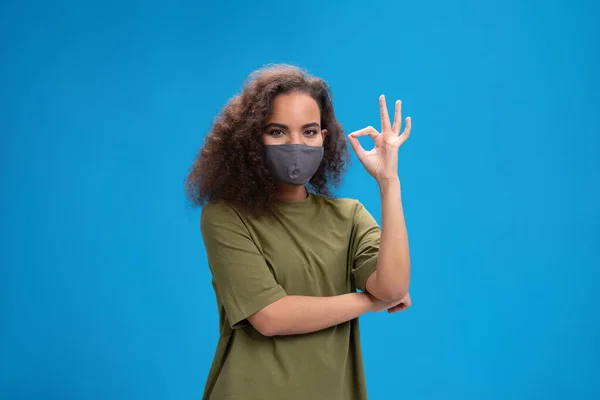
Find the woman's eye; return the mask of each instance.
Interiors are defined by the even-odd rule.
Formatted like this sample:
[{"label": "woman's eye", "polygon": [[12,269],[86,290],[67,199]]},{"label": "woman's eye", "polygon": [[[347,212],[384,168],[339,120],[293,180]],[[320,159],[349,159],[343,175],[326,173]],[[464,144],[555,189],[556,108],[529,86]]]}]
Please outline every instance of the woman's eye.
[{"label": "woman's eye", "polygon": [[275,129],[273,130],[272,130],[268,133],[272,136],[280,136],[284,134],[285,133],[281,130],[279,129]]},{"label": "woman's eye", "polygon": [[308,130],[304,133],[308,136],[313,136],[317,134],[317,131],[315,130]]}]

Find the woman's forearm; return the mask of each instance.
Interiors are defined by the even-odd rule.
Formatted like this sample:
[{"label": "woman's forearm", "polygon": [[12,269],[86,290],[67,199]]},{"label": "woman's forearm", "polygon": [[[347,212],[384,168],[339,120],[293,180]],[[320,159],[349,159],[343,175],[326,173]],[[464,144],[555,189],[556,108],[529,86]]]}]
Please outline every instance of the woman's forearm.
[{"label": "woman's forearm", "polygon": [[325,297],[297,296],[292,295],[286,296],[264,308],[249,318],[250,323],[260,332],[266,336],[302,334],[314,332],[331,327],[356,318],[366,313],[377,310],[378,301],[366,293],[349,293],[337,296]]},{"label": "woman's forearm", "polygon": [[391,179],[380,183],[382,211],[382,229],[376,270],[367,282],[367,290],[376,297],[384,301],[392,301],[401,300],[408,292],[410,280],[410,260],[408,238],[402,204],[400,183],[399,179]]}]

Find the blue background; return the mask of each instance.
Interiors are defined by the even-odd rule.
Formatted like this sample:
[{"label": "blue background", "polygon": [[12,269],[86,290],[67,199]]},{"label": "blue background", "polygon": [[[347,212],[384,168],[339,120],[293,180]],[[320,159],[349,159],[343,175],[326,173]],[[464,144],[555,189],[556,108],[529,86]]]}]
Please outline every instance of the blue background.
[{"label": "blue background", "polygon": [[[371,314],[360,318],[370,399],[591,399],[600,397],[599,238],[600,219],[599,2],[590,1],[445,1],[333,2],[141,2],[125,1],[3,2],[0,6],[1,253],[0,398],[9,399],[200,399],[218,338],[217,312],[199,229],[199,210],[189,207],[183,195],[183,179],[215,115],[254,69],[273,62],[294,63],[327,80],[332,86],[337,114],[347,132],[369,125],[379,126],[377,97],[382,93],[404,101],[405,114],[413,118],[413,135],[402,149],[400,171],[412,253],[414,307],[402,314]],[[355,158],[339,195],[359,198],[379,220],[380,209],[377,186]]]}]

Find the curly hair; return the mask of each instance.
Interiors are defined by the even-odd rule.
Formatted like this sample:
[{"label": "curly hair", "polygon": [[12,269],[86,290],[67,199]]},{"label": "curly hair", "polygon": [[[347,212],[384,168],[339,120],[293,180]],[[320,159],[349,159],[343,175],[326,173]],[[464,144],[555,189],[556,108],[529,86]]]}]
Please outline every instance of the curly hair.
[{"label": "curly hair", "polygon": [[321,127],[328,132],[324,141],[324,156],[318,169],[307,185],[311,192],[332,198],[332,188],[338,186],[349,160],[346,139],[342,128],[335,116],[330,88],[322,79],[310,75],[302,69],[294,66],[282,64],[265,67],[253,72],[246,81],[242,91],[230,100],[216,118],[186,178],[185,189],[188,199],[196,206],[222,201],[242,207],[254,214],[271,214],[276,211],[276,183],[265,165],[263,137],[266,122],[272,112],[272,106],[277,95],[298,92],[309,94],[318,104],[321,116]]}]

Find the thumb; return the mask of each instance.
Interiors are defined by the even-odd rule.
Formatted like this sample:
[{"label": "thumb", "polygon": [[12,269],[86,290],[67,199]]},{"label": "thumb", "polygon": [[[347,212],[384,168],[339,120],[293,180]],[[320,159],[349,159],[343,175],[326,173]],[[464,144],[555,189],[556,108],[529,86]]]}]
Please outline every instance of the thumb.
[{"label": "thumb", "polygon": [[408,308],[406,304],[403,302],[400,303],[394,306],[387,310],[389,314],[406,310]]}]

